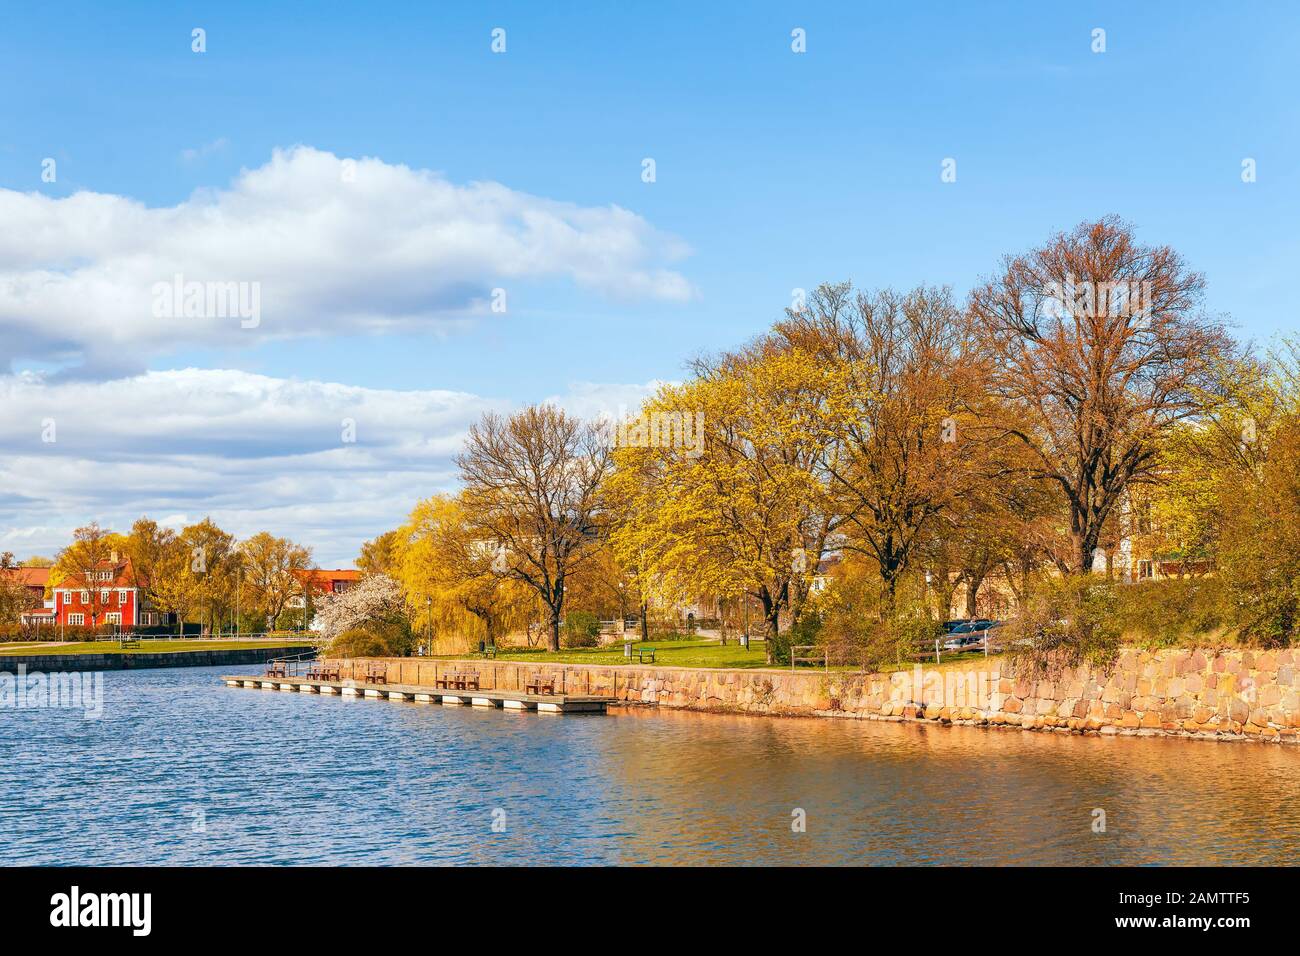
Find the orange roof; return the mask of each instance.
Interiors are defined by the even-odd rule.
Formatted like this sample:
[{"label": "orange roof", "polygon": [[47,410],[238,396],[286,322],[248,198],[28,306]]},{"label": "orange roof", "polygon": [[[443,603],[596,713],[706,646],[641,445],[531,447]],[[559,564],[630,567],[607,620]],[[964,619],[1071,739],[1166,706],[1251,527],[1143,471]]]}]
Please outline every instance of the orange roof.
[{"label": "orange roof", "polygon": [[48,567],[20,567],[14,570],[20,582],[30,587],[44,587],[47,583],[52,569]]},{"label": "orange roof", "polygon": [[309,571],[301,570],[294,571],[295,576],[302,580],[309,580],[315,583],[321,583],[335,581],[359,581],[361,577],[361,571],[354,569],[314,569]]}]

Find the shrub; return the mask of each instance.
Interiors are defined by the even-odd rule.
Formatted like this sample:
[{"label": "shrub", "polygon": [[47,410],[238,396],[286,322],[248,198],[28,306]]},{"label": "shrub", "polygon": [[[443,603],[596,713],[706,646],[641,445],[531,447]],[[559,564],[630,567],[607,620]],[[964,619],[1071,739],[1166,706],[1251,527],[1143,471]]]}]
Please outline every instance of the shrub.
[{"label": "shrub", "polygon": [[769,652],[773,663],[787,666],[791,661],[792,646],[818,644],[821,627],[821,619],[815,615],[807,614],[800,618],[799,622],[785,631],[781,631],[768,637]]},{"label": "shrub", "polygon": [[1036,671],[1052,670],[1086,661],[1099,665],[1110,664],[1118,653],[1122,628],[1119,622],[1117,584],[1088,574],[1061,578],[1045,578],[1037,581],[1017,614],[1007,625],[1004,643]]},{"label": "shrub", "polygon": [[594,614],[584,611],[577,611],[569,614],[565,620],[562,635],[562,646],[569,648],[588,648],[597,646],[600,629],[599,621]]},{"label": "shrub", "polygon": [[329,644],[324,656],[345,658],[356,657],[381,657],[408,656],[411,648],[409,636],[403,634],[400,629],[382,629],[359,627],[344,631]]},{"label": "shrub", "polygon": [[1234,615],[1227,586],[1221,578],[1200,578],[1153,581],[1114,585],[1116,601],[1116,623],[1124,639],[1152,646],[1168,646],[1200,638],[1207,639],[1222,633],[1232,622]]}]

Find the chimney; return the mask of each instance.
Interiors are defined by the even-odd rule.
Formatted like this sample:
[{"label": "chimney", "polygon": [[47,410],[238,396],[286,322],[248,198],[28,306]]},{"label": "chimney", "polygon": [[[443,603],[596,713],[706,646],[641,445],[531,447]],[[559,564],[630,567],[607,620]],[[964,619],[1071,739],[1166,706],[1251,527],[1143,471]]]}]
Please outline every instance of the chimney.
[{"label": "chimney", "polygon": [[110,553],[110,559],[113,564],[117,564],[119,560],[119,552],[116,550],[112,550]]}]

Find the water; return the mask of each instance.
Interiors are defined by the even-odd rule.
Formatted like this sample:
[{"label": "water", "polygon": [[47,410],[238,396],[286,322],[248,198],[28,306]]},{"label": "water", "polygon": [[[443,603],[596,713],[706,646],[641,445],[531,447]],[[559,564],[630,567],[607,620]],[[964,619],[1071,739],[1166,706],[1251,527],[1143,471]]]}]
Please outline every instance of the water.
[{"label": "water", "polygon": [[[781,719],[618,709],[605,716],[560,716],[228,688],[215,679],[220,672],[256,673],[258,668],[198,668],[106,673],[104,716],[88,721],[76,711],[0,710],[0,864],[609,864],[1291,864],[1300,845],[1300,748],[1145,739],[1114,739],[869,722]],[[807,832],[791,832],[793,809],[806,811]],[[1093,808],[1106,811],[1106,833],[1093,833]]]}]

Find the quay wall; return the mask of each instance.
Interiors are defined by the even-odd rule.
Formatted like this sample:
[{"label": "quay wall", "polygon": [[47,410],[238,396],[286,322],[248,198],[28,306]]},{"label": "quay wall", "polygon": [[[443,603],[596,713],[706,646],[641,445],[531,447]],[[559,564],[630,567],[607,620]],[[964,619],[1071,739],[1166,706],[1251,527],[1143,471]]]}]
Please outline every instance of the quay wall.
[{"label": "quay wall", "polygon": [[0,655],[0,672],[16,673],[21,664],[28,673],[45,672],[97,671],[154,668],[217,666],[260,664],[276,657],[296,656],[310,651],[308,646],[267,646],[242,649],[205,650],[158,652],[141,652],[62,654],[18,655]]},{"label": "quay wall", "polygon": [[477,670],[483,689],[521,689],[531,673],[554,674],[558,692],[609,696],[626,703],[715,712],[948,723],[1067,733],[1136,736],[1165,736],[1300,743],[1300,650],[1177,649],[1152,651],[1125,648],[1108,668],[1085,664],[1034,677],[1023,662],[998,655],[963,667],[924,667],[890,674],[778,669],[715,669],[629,665],[608,666],[486,660],[346,659],[339,662],[343,679],[364,680],[370,664],[385,664],[388,682],[431,686],[439,675],[451,670]]}]

